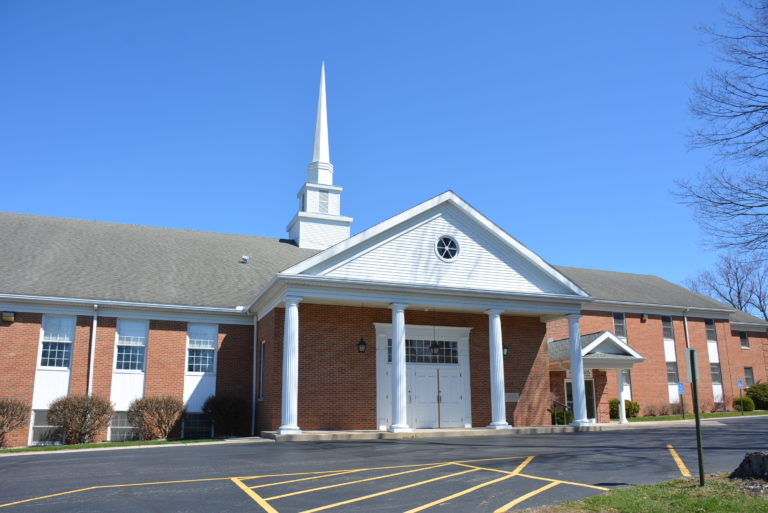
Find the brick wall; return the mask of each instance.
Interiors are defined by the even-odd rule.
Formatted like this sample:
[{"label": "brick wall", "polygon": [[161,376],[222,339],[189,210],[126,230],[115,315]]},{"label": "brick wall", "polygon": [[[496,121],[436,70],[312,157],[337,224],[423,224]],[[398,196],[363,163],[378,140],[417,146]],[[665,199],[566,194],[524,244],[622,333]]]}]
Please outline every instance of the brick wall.
[{"label": "brick wall", "polygon": [[[346,429],[376,429],[376,380],[375,323],[391,323],[391,310],[299,303],[299,385],[298,424],[304,430]],[[520,402],[507,404],[508,421],[520,425],[548,423],[548,400],[549,396],[548,365],[544,341],[545,327],[537,318],[502,316],[503,343],[511,348],[505,360],[506,391],[520,393]],[[488,319],[486,315],[405,310],[405,324],[471,327],[469,347],[473,426],[486,426],[491,422],[488,346]],[[267,341],[264,383],[264,400],[259,403],[258,430],[275,430],[280,424],[282,371],[283,309],[274,309],[258,323],[259,341]],[[366,353],[357,353],[357,343],[361,336],[369,343]]]},{"label": "brick wall", "polygon": [[[33,393],[34,379],[37,362],[42,315],[33,313],[16,313],[15,322],[9,323],[0,321],[0,345],[3,349],[4,357],[0,359],[0,396],[25,401],[31,405]],[[29,429],[29,423],[10,433],[6,440],[7,446],[15,446],[26,445]]]},{"label": "brick wall", "polygon": [[236,430],[234,434],[244,436],[250,434],[252,411],[252,393],[253,325],[229,325],[219,324],[216,387],[216,394],[236,396],[244,400],[247,407],[247,413],[244,417],[242,424]]}]

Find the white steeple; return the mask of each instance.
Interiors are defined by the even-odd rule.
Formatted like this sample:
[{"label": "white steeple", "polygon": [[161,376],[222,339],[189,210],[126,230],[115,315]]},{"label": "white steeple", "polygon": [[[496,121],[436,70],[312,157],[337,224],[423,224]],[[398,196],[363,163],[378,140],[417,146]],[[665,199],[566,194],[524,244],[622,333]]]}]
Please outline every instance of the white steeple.
[{"label": "white steeple", "polygon": [[288,226],[289,237],[301,247],[315,249],[325,249],[349,237],[352,218],[340,215],[340,199],[342,188],[333,184],[333,166],[330,162],[324,62],[321,67],[321,75],[312,160],[308,165],[307,181],[298,193],[299,210]]}]

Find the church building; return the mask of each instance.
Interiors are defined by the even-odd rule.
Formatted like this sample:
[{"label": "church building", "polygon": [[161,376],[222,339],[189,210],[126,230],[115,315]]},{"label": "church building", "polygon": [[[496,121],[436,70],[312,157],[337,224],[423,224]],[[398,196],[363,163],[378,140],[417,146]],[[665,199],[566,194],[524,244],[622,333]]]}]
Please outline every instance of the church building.
[{"label": "church building", "polygon": [[32,412],[29,424],[11,434],[10,445],[46,443],[51,428],[45,415],[52,400],[68,394],[89,394],[109,398],[117,412],[103,439],[120,440],[133,436],[126,414],[131,401],[139,397],[169,395],[182,399],[186,406],[180,436],[207,436],[212,428],[200,413],[205,400],[212,395],[240,396],[249,410],[239,433],[288,435],[315,430],[377,430],[403,433],[432,428],[475,428],[504,430],[512,426],[550,425],[553,409],[570,409],[576,426],[608,422],[610,398],[637,400],[643,413],[675,412],[681,405],[681,387],[690,412],[690,389],[685,376],[685,348],[698,348],[702,409],[731,409],[739,387],[768,379],[767,322],[657,277],[551,265],[452,191],[443,192],[351,237],[352,218],[342,215],[342,187],[335,183],[329,148],[324,71],[321,77],[313,153],[285,239],[279,239],[6,213],[0,213],[0,344],[7,357],[0,359],[0,396],[27,401]]}]

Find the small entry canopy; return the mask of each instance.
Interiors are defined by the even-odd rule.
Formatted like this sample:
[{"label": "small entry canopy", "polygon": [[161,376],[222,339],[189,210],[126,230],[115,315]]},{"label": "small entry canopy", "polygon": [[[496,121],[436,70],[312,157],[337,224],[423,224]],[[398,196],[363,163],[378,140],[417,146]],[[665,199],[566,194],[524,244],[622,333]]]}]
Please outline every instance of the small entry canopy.
[{"label": "small entry canopy", "polygon": [[[599,369],[603,370],[616,369],[631,369],[635,363],[639,363],[645,360],[641,355],[612,333],[606,330],[598,332],[581,335],[580,339],[582,350],[583,365],[585,369]],[[570,367],[569,339],[552,340],[548,344],[548,352],[550,363],[550,368],[554,370],[558,369],[563,370]]]}]

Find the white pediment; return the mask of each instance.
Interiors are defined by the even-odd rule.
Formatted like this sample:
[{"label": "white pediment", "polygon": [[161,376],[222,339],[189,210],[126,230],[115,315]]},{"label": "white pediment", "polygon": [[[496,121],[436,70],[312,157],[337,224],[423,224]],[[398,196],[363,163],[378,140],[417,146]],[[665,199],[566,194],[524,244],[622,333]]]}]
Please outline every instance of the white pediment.
[{"label": "white pediment", "polygon": [[[466,289],[536,294],[549,294],[587,296],[585,292],[524,246],[504,232],[453,193],[447,192],[365,231],[287,270],[283,274],[304,274],[332,279]],[[445,236],[453,238],[458,244],[458,254],[449,260],[440,257],[436,249],[437,240]]]},{"label": "white pediment", "polygon": [[582,349],[582,356],[585,357],[617,356],[628,357],[642,361],[644,358],[627,344],[610,332],[604,330],[601,334]]}]

